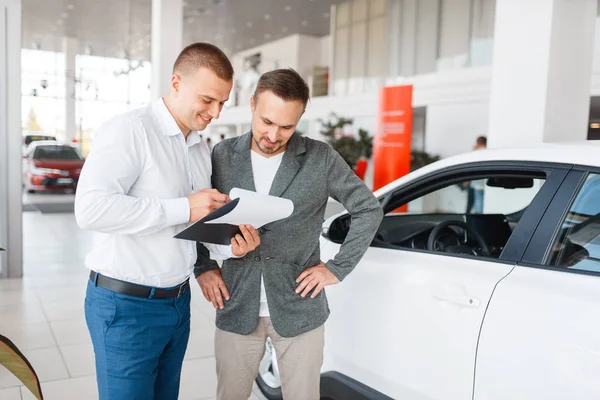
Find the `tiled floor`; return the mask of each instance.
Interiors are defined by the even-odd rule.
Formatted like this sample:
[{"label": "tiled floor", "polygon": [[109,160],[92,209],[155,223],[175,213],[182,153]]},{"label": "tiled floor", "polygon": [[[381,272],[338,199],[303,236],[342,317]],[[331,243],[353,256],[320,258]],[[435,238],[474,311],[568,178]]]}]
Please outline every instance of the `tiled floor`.
[{"label": "tiled floor", "polygon": [[[42,389],[46,400],[85,400],[97,398],[93,352],[83,313],[83,304],[88,270],[84,268],[83,261],[91,242],[91,235],[78,229],[72,214],[25,212],[23,216],[24,230],[24,279],[0,281],[0,332],[14,341],[35,368],[42,383]],[[192,320],[191,337],[183,367],[180,400],[214,399],[216,386],[215,362],[213,348],[214,322],[214,309],[204,298],[196,285],[192,285]],[[34,397],[4,368],[0,367],[0,400],[30,400]],[[260,398],[253,395],[254,400]]]}]

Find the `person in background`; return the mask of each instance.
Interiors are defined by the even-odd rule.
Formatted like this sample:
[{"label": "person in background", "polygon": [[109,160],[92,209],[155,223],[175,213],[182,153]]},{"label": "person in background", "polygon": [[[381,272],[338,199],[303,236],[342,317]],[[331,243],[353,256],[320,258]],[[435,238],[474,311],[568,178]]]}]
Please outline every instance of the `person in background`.
[{"label": "person in background", "polygon": [[[472,213],[483,214],[485,181],[483,180],[476,180],[478,181],[466,182],[462,185],[467,189],[467,207],[466,212],[467,214]],[[479,136],[476,140],[476,142],[472,150],[475,151],[487,148],[487,138],[484,136]]]}]

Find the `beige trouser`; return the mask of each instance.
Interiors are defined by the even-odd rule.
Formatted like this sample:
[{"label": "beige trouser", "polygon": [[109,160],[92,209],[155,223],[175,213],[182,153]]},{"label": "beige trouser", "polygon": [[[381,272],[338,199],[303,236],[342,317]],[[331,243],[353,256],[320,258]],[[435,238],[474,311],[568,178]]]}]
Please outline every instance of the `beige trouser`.
[{"label": "beige trouser", "polygon": [[242,335],[224,331],[217,329],[215,336],[215,353],[218,379],[217,400],[248,400],[251,394],[253,382],[257,376],[260,362],[264,355],[266,338],[270,337],[275,348],[281,381],[283,396],[284,400],[320,400],[320,371],[323,360],[324,336],[324,326],[292,338],[284,338],[277,334],[272,326],[270,318],[260,317],[258,327],[250,335]]}]

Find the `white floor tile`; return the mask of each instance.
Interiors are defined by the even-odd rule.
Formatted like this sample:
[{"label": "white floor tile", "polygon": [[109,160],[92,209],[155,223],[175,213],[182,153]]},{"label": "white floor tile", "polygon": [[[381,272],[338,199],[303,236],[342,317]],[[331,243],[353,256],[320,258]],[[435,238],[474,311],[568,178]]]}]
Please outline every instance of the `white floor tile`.
[{"label": "white floor tile", "polygon": [[0,318],[0,328],[19,326],[23,324],[32,323],[46,322],[46,316],[40,304],[36,303],[23,303],[21,304],[0,306],[0,314],[3,318]]},{"label": "white floor tile", "polygon": [[65,379],[69,377],[66,366],[60,353],[58,347],[53,347],[51,348],[41,349],[26,351],[23,352],[35,370],[41,382],[46,382],[61,379]]},{"label": "white floor tile", "polygon": [[211,318],[201,311],[196,308],[192,307],[191,312],[191,318],[190,323],[191,329],[213,329],[215,326],[215,320]]},{"label": "white floor tile", "polygon": [[42,303],[50,303],[65,302],[69,301],[74,302],[79,302],[83,303],[85,296],[86,288],[85,281],[81,284],[73,286],[50,287],[37,289],[37,293],[39,298]]},{"label": "white floor tile", "polygon": [[180,394],[180,400],[195,400],[209,398],[216,395],[217,380],[216,375],[215,358],[205,358],[196,360],[184,361],[182,370]]},{"label": "white floor tile", "polygon": [[19,387],[15,387],[11,388],[5,389],[0,390],[0,399],[5,400],[21,400],[21,392]]},{"label": "white floor tile", "polygon": [[[42,384],[42,390],[45,400],[89,400],[98,399],[98,394],[96,380],[95,376],[85,376],[87,377],[74,378],[49,382]],[[22,388],[23,400],[35,400],[35,398],[28,392],[26,388]]]},{"label": "white floor tile", "polygon": [[46,314],[48,321],[52,322],[59,321],[76,319],[85,319],[84,310],[84,299],[79,299],[72,301],[67,301],[52,303],[41,303]]},{"label": "white floor tile", "polygon": [[20,287],[21,288],[5,289],[0,288],[0,306],[8,306],[17,305],[25,303],[39,303],[39,301],[34,290]]},{"label": "white floor tile", "polygon": [[93,348],[90,342],[90,344],[67,346],[61,346],[60,349],[67,365],[67,367],[71,377],[78,377],[90,375],[95,375],[95,360]]},{"label": "white floor tile", "polygon": [[0,291],[4,292],[7,291],[22,290],[28,288],[28,287],[23,280],[24,279],[7,279],[3,280],[0,280]]},{"label": "white floor tile", "polygon": [[57,343],[59,346],[85,344],[91,344],[91,339],[85,319],[79,318],[77,319],[50,322],[50,325]]},{"label": "white floor tile", "polygon": [[205,329],[192,329],[190,333],[190,339],[188,343],[185,359],[188,360],[210,357],[214,357],[214,342],[215,328],[207,328]]},{"label": "white floor tile", "polygon": [[8,326],[1,329],[3,335],[12,341],[17,347],[21,351],[52,347],[57,346],[49,324],[45,321],[40,323],[35,323],[11,326]]}]

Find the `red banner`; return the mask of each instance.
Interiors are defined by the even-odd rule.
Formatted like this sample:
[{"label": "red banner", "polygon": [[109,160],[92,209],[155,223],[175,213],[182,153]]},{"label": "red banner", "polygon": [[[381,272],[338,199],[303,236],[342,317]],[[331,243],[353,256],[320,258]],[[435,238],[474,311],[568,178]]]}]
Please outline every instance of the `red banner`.
[{"label": "red banner", "polygon": [[412,85],[403,86],[385,87],[380,90],[380,97],[378,130],[373,142],[374,184],[373,190],[376,190],[409,173],[410,169],[412,124]]}]

